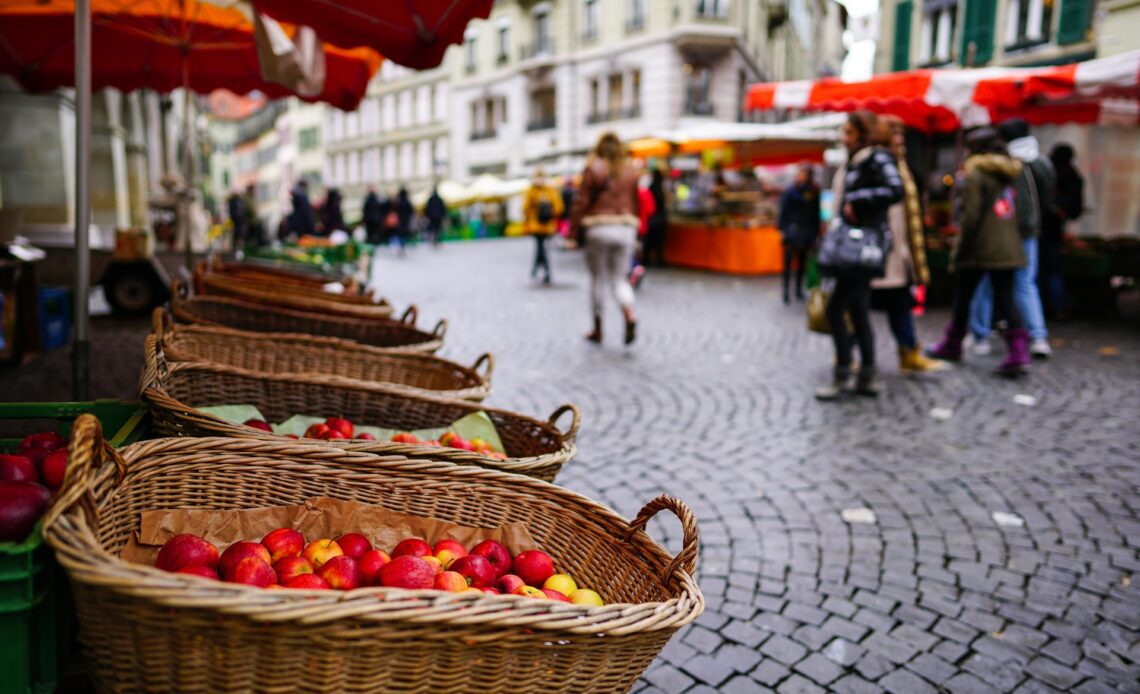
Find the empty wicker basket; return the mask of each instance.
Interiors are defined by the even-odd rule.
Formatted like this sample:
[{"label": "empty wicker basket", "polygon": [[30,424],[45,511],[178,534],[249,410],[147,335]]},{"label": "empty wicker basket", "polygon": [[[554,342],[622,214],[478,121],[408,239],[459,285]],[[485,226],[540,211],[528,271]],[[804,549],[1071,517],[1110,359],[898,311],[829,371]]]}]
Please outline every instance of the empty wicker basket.
[{"label": "empty wicker basket", "polygon": [[420,353],[394,352],[341,340],[316,338],[307,336],[257,333],[203,325],[174,325],[172,315],[164,309],[156,308],[153,315],[154,332],[168,361],[197,361],[218,363],[251,371],[285,374],[305,374],[346,382],[383,383],[415,393],[477,401],[484,399],[491,393],[490,380],[494,364],[492,355],[485,353],[469,368],[436,356]]},{"label": "empty wicker basket", "polygon": [[[488,408],[472,402],[420,395],[378,384],[332,382],[325,378],[298,374],[270,374],[204,362],[167,362],[154,335],[146,337],[144,370],[141,383],[141,398],[150,405],[154,430],[164,436],[222,436],[286,440],[281,436],[230,422],[196,408],[226,404],[254,404],[269,421],[278,422],[296,414],[346,417],[356,423],[408,430],[444,427],[469,414],[482,411],[490,417],[504,446],[508,458],[504,461],[469,451],[392,442],[361,441],[320,443],[353,450],[426,458],[476,466],[553,481],[563,465],[577,453],[574,443],[580,422],[579,408],[569,403],[557,409],[546,422],[513,412]],[[571,414],[570,426],[561,432],[555,423],[567,413]]]},{"label": "empty wicker basket", "polygon": [[[704,602],[694,577],[699,541],[696,518],[680,500],[663,496],[651,501],[631,523],[600,504],[557,486],[510,475],[428,461],[382,458],[300,442],[211,438],[150,440],[116,451],[103,444],[96,419],[86,414],[75,422],[66,482],[44,522],[44,534],[73,583],[85,657],[99,691],[260,692],[320,691],[387,692],[626,692],[679,628],[700,616]],[[609,604],[593,607],[514,596],[375,588],[348,591],[267,590],[166,572],[118,558],[144,510],[183,509],[243,509],[302,503],[316,495],[356,501],[469,526],[492,527],[522,521],[538,545],[554,557],[558,566],[598,590]],[[643,531],[649,519],[663,509],[678,515],[683,529],[683,549],[673,558]]]},{"label": "empty wicker basket", "polygon": [[376,301],[370,296],[348,293],[332,293],[319,288],[298,286],[292,283],[263,279],[253,279],[225,274],[207,272],[203,262],[194,273],[194,286],[196,294],[224,296],[270,305],[309,311],[364,318],[390,318],[393,311],[392,306],[384,300]]}]

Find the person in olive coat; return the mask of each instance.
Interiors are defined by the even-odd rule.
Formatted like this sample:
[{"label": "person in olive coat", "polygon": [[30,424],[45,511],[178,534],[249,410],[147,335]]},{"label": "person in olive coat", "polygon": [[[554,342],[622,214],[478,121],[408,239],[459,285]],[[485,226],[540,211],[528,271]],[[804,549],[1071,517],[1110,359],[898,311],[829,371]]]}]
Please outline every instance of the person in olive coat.
[{"label": "person in olive coat", "polygon": [[1016,207],[1017,203],[1013,185],[1020,173],[1021,163],[1009,156],[1004,143],[993,128],[981,128],[968,135],[967,143],[970,153],[964,164],[959,187],[960,193],[957,203],[958,239],[950,261],[957,277],[951,321],[946,327],[943,340],[928,351],[931,357],[958,362],[961,358],[961,343],[968,325],[970,301],[981,279],[988,274],[994,289],[995,306],[999,315],[1005,317],[1009,326],[1004,335],[1008,345],[1007,357],[997,369],[1002,375],[1017,375],[1029,364],[1028,333],[1013,298],[1014,271],[1025,266],[1026,262],[1019,231]]}]

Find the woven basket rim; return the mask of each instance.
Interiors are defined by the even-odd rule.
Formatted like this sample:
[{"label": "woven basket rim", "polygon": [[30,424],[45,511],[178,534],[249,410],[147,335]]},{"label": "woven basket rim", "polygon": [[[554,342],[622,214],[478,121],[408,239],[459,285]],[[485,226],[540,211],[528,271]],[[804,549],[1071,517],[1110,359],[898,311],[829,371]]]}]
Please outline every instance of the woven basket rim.
[{"label": "woven basket rim", "polygon": [[[611,509],[569,490],[542,481],[489,470],[424,460],[412,460],[340,450],[332,461],[327,447],[301,442],[278,443],[272,441],[218,437],[155,439],[134,444],[117,451],[106,445],[94,416],[82,415],[73,427],[73,447],[63,488],[43,521],[44,536],[73,580],[95,584],[141,599],[173,607],[192,606],[240,615],[254,621],[321,623],[346,619],[429,622],[529,628],[547,631],[618,636],[662,629],[675,629],[698,618],[705,604],[695,577],[699,535],[695,517],[684,503],[666,495],[651,501],[633,521],[627,521]],[[362,474],[426,474],[479,483],[488,491],[514,497],[527,493],[558,502],[562,513],[571,512],[599,526],[613,526],[615,542],[619,533],[647,565],[665,565],[655,580],[674,597],[662,602],[616,603],[591,607],[521,597],[389,588],[363,588],[352,591],[268,590],[161,571],[153,567],[126,562],[106,550],[96,537],[99,501],[92,490],[107,489],[104,499],[131,481],[132,470],[143,466],[147,475],[158,474],[144,464],[149,457],[155,467],[176,463],[177,455],[206,450],[258,457],[248,465],[267,469],[299,463],[338,469],[360,465]],[[684,549],[674,558],[644,531],[648,519],[665,508],[680,517],[685,533]]]}]

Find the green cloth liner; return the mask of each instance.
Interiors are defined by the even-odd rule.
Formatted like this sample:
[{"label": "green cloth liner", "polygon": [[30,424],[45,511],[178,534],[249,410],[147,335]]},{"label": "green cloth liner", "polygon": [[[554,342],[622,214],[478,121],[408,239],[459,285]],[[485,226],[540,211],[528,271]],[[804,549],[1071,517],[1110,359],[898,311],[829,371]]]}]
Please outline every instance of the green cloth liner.
[{"label": "green cloth liner", "polygon": [[[420,440],[437,440],[446,432],[451,431],[468,441],[478,438],[488,442],[495,452],[506,453],[493,422],[485,411],[478,411],[460,418],[447,427],[411,430]],[[249,419],[266,420],[256,406],[247,404],[200,407],[196,409],[233,423],[242,424]],[[304,415],[295,415],[280,423],[270,425],[275,433],[281,435],[293,434],[301,437],[312,424],[323,422],[328,418]],[[408,430],[383,428],[374,426],[355,425],[355,431],[359,433],[372,433],[379,441],[390,441],[395,434]]]}]

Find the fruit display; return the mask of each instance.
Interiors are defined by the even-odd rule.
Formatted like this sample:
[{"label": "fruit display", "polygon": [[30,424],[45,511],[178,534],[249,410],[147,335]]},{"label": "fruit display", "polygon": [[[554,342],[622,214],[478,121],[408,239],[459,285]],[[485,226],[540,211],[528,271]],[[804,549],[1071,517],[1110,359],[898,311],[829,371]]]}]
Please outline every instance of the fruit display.
[{"label": "fruit display", "polygon": [[201,536],[185,533],[174,535],[160,547],[154,566],[167,571],[259,587],[349,590],[366,587],[386,587],[520,596],[590,606],[605,605],[597,591],[581,588],[571,575],[556,572],[554,558],[540,550],[525,550],[513,556],[501,542],[485,539],[469,549],[453,539],[442,539],[432,545],[421,538],[405,538],[387,552],[374,547],[365,535],[354,532],[308,541],[293,528],[277,528],[258,541],[246,540],[232,543],[222,551]]},{"label": "fruit display", "polygon": [[21,542],[27,538],[50,504],[51,496],[62,486],[68,459],[67,441],[56,432],[38,432],[25,437],[17,447],[14,453],[0,455],[0,542]]},{"label": "fruit display", "polygon": [[[448,430],[431,439],[427,434],[401,431],[390,436],[388,440],[398,443],[457,449],[477,453],[495,459],[504,460],[508,457],[505,451],[497,449],[492,442],[480,437],[465,438],[455,431]],[[345,417],[330,417],[321,422],[315,422],[305,428],[303,434],[285,433],[288,437],[323,440],[377,440],[377,436],[370,432],[357,430],[357,426]],[[250,418],[242,422],[245,426],[271,433],[275,431],[273,425],[262,419]]]}]

